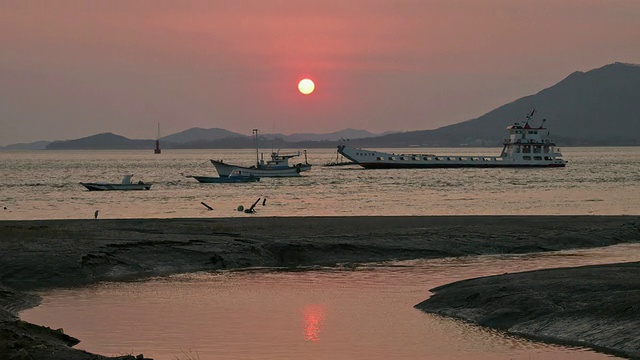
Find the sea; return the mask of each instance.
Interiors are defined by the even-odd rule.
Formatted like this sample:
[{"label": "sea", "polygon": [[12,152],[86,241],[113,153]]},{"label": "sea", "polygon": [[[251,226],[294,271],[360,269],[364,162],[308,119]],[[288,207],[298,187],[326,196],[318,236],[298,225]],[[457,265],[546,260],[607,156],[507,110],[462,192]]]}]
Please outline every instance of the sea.
[{"label": "sea", "polygon": [[[105,355],[144,354],[150,358],[179,360],[240,359],[610,359],[615,357],[588,349],[537,342],[416,310],[413,306],[429,297],[431,288],[467,278],[554,267],[620,262],[640,261],[640,245],[625,244],[608,247],[537,254],[479,256],[363,264],[354,268],[310,268],[283,272],[271,268],[192,273],[127,282],[107,282],[81,288],[57,289],[41,292],[42,304],[19,314],[23,320],[55,328],[82,340],[77,348]],[[284,216],[453,215],[640,215],[640,147],[562,148],[568,167],[544,169],[436,169],[366,170],[354,165],[326,167],[325,163],[341,160],[333,149],[310,149],[306,159],[315,166],[298,178],[264,178],[258,183],[228,184],[200,184],[188,175],[217,176],[209,159],[222,159],[229,163],[249,165],[255,162],[255,150],[165,150],[157,156],[150,151],[50,151],[0,152],[0,220],[93,218],[95,210],[100,210],[100,218],[188,218]],[[150,191],[88,192],[78,182],[118,182],[125,173],[153,185]],[[488,148],[428,149],[387,149],[399,153],[427,153],[461,155],[495,155],[501,150]],[[249,206],[261,198],[254,214],[237,211],[238,205]]]},{"label": "sea", "polygon": [[[43,219],[73,219],[92,218],[98,209],[100,218],[196,218],[262,216],[471,215],[639,215],[640,208],[640,147],[600,147],[561,149],[568,164],[566,168],[532,169],[521,168],[481,169],[417,169],[367,170],[356,165],[327,167],[322,165],[341,160],[334,149],[312,149],[306,152],[307,161],[314,165],[312,170],[293,178],[262,178],[259,182],[238,184],[199,184],[191,175],[218,176],[209,159],[221,159],[228,163],[250,166],[256,162],[256,149],[232,150],[165,150],[160,154],[153,154],[153,150],[57,151],[0,151],[0,220]],[[133,180],[153,184],[150,191],[104,192],[89,192],[79,182],[120,182],[125,174],[134,174]],[[423,153],[473,155],[497,155],[501,150],[495,148],[423,149],[386,149],[398,153]],[[248,207],[259,199],[260,205],[252,215],[237,211],[239,206]],[[303,155],[292,160],[305,161]]]}]

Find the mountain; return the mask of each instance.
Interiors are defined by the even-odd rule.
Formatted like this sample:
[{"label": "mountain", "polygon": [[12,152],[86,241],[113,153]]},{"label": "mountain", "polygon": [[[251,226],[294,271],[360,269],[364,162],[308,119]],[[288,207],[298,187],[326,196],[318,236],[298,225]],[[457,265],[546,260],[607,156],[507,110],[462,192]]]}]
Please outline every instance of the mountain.
[{"label": "mountain", "polygon": [[185,143],[203,141],[214,141],[227,138],[236,137],[244,137],[247,135],[232,132],[224,129],[216,128],[205,129],[203,128],[191,128],[180,132],[160,138],[160,142]]},{"label": "mountain", "polygon": [[[328,134],[315,134],[303,133],[288,135],[261,134],[261,142],[275,148],[312,148],[333,147],[339,139],[350,139],[351,146],[374,147],[445,146],[499,146],[506,135],[505,126],[526,120],[525,116],[534,108],[538,111],[530,126],[538,126],[544,118],[552,136],[559,145],[587,146],[592,145],[640,145],[640,112],[637,107],[640,102],[640,65],[615,63],[585,72],[575,72],[556,84],[535,94],[521,98],[497,108],[477,118],[436,129],[386,134],[378,136],[364,130],[347,129]],[[216,128],[211,129],[193,128],[160,139],[163,148],[250,148],[255,145],[251,136]],[[49,149],[154,149],[154,140],[133,140],[114,134],[106,133],[75,140],[53,142],[45,148]]]},{"label": "mountain", "polygon": [[95,135],[73,140],[59,141],[55,141],[47,145],[45,149],[52,150],[85,149],[153,149],[155,145],[155,140],[134,140],[118,135],[111,133],[103,133]]},{"label": "mountain", "polygon": [[37,142],[27,143],[21,143],[13,144],[5,146],[4,147],[0,146],[0,151],[19,150],[44,150],[49,143],[52,143],[49,141],[35,141]]},{"label": "mountain", "polygon": [[305,133],[297,133],[289,135],[281,135],[283,140],[291,142],[308,141],[337,141],[343,139],[348,139],[365,138],[378,136],[378,135],[365,130],[347,129],[335,132],[323,134]]},{"label": "mountain", "polygon": [[509,124],[526,121],[526,115],[536,108],[537,114],[530,125],[538,126],[543,119],[547,120],[545,125],[556,142],[562,145],[640,145],[640,112],[637,107],[640,102],[640,65],[615,63],[586,72],[575,72],[558,83],[535,94],[521,98],[493,110],[477,118],[432,130],[416,131],[386,135],[378,138],[356,140],[350,144],[356,146],[402,147],[413,145],[434,146],[498,146],[506,135],[505,129]]}]

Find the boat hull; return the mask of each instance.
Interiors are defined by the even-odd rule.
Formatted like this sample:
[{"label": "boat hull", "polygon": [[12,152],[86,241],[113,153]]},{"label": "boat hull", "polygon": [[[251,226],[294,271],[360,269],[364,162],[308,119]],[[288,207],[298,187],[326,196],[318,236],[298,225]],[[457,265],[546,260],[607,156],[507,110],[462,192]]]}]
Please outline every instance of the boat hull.
[{"label": "boat hull", "polygon": [[231,177],[217,177],[195,176],[191,176],[196,180],[201,183],[243,183],[258,182],[261,178],[253,176]]},{"label": "boat hull", "polygon": [[497,163],[489,164],[472,164],[459,162],[461,163],[440,164],[442,163],[431,164],[427,163],[423,164],[405,164],[383,163],[359,163],[359,165],[367,169],[409,169],[413,168],[418,169],[433,168],[431,169],[444,168],[517,168],[528,168],[551,167],[565,167],[565,164],[529,164],[507,163],[495,164]]},{"label": "boat hull", "polygon": [[339,153],[350,160],[367,169],[377,169],[438,168],[545,168],[566,167],[566,161],[555,157],[550,154],[546,157],[540,156],[540,160],[537,160],[533,157],[529,160],[520,159],[508,157],[486,156],[474,156],[419,154],[396,154],[349,147],[341,144],[338,148]]},{"label": "boat hull", "polygon": [[215,167],[220,177],[228,177],[234,171],[239,171],[243,176],[247,176],[251,175],[255,177],[293,177],[300,176],[300,173],[311,169],[311,165],[307,164],[300,164],[284,168],[264,169],[253,167],[244,167],[235,165],[227,164],[223,162],[211,159],[210,161]]},{"label": "boat hull", "polygon": [[94,183],[79,183],[86,187],[90,191],[127,191],[146,190],[150,190],[152,184],[116,184]]}]

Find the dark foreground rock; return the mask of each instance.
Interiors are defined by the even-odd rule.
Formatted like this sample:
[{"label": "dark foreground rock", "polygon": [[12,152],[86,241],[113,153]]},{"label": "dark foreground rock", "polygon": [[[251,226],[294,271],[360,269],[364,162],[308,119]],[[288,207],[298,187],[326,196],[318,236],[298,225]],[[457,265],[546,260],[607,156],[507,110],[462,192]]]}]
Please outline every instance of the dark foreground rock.
[{"label": "dark foreground rock", "polygon": [[424,311],[457,318],[529,338],[562,344],[584,346],[625,357],[640,358],[640,262],[542,270],[466,280],[432,289],[434,295],[415,307]]},{"label": "dark foreground rock", "polygon": [[[640,241],[640,216],[441,216],[436,217],[323,217],[203,219],[58,220],[44,221],[0,221],[0,284],[11,289],[0,293],[0,332],[7,331],[0,339],[13,339],[0,344],[0,358],[68,359],[75,360],[105,358],[75,350],[70,347],[75,340],[55,330],[44,330],[16,319],[17,310],[37,303],[28,296],[13,291],[33,291],[48,288],[85,285],[101,281],[116,281],[187,272],[258,267],[343,266],[366,262],[488,254],[538,252],[603,246]],[[55,351],[65,351],[64,355],[58,355]]]}]

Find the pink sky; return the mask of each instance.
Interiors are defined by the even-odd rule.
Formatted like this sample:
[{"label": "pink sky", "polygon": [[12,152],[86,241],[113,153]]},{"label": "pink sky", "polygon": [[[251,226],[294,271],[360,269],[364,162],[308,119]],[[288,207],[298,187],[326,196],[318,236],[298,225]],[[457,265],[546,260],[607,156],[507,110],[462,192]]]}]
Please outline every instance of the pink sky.
[{"label": "pink sky", "polygon": [[[155,138],[159,122],[165,135],[195,127],[218,127],[250,135],[253,128],[289,134],[296,132],[334,132],[348,127],[376,132],[431,129],[477,117],[505,103],[549,87],[575,71],[587,71],[616,61],[640,64],[640,0],[431,0],[401,1],[382,0],[316,1],[307,0],[201,1],[162,0],[58,1],[0,0],[0,145],[22,142],[76,138],[109,131],[132,138]],[[316,91],[307,97],[298,93],[296,84],[304,76],[316,81]]]}]

